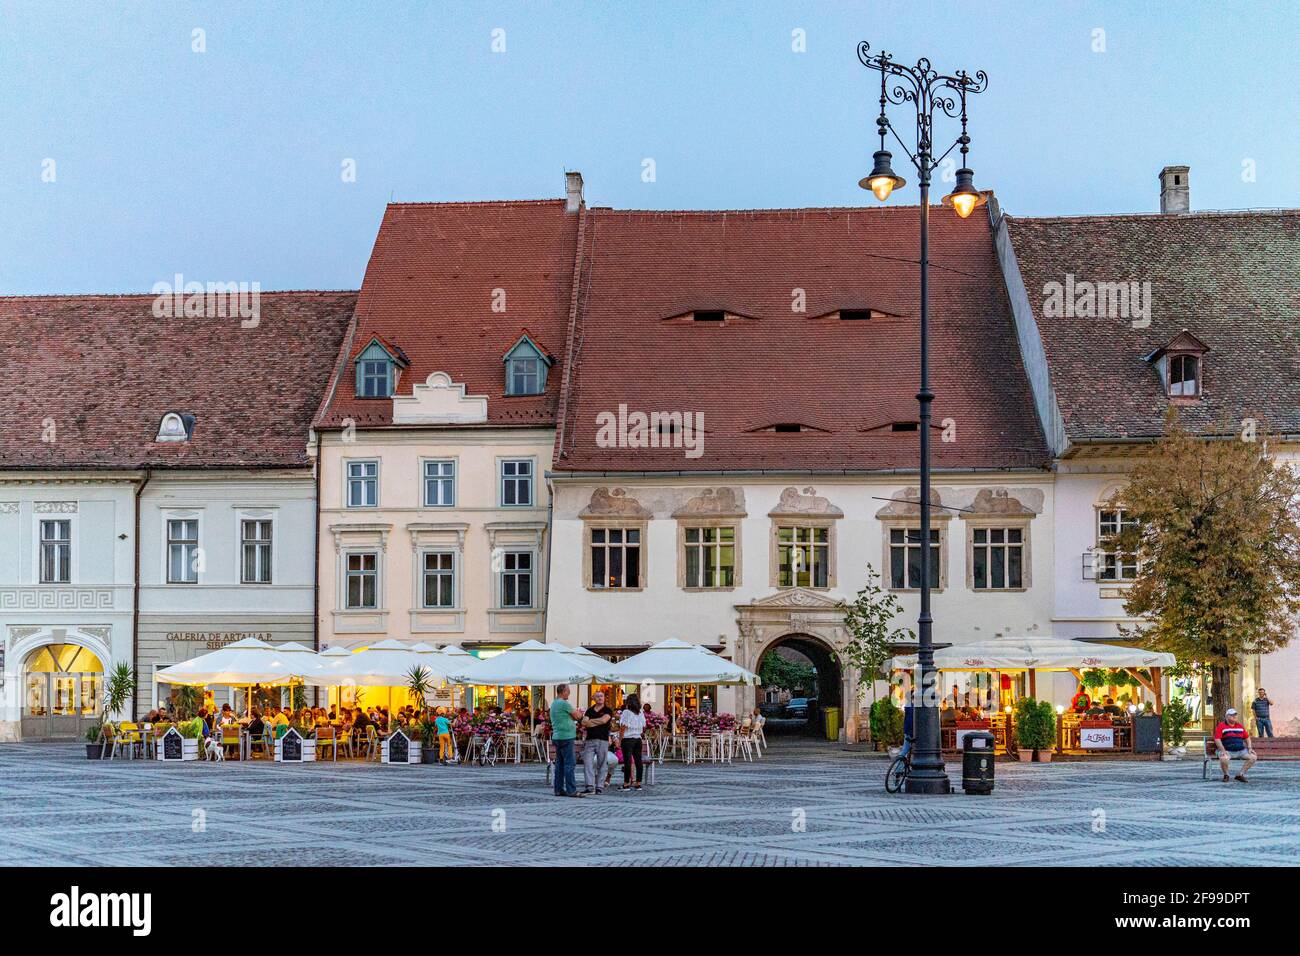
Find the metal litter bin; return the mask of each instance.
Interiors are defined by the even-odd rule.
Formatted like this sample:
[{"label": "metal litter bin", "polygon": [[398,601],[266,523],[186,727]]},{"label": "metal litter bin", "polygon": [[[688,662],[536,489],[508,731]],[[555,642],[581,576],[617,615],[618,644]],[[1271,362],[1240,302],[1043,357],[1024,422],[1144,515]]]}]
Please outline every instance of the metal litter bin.
[{"label": "metal litter bin", "polygon": [[977,731],[967,733],[963,740],[962,763],[962,787],[967,794],[990,794],[994,787],[994,758],[996,739],[992,733]]}]

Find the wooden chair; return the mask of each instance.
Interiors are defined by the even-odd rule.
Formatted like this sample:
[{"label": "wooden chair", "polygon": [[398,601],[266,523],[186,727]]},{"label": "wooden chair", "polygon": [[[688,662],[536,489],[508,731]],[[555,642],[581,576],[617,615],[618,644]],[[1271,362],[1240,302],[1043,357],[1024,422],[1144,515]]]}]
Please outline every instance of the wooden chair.
[{"label": "wooden chair", "polygon": [[318,726],[315,732],[317,760],[321,758],[321,753],[324,747],[330,747],[333,762],[337,762],[338,739],[336,729],[331,726]]},{"label": "wooden chair", "polygon": [[221,747],[223,751],[227,748],[233,748],[236,755],[236,759],[242,759],[242,749],[241,730],[238,725],[225,725],[220,728],[221,732]]}]

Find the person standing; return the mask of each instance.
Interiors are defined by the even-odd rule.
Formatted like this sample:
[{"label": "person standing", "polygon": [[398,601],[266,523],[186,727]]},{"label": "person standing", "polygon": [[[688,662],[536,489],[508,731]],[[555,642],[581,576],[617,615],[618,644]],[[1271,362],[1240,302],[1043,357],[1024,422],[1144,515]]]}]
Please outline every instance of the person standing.
[{"label": "person standing", "polygon": [[604,692],[596,691],[593,696],[592,703],[583,716],[582,723],[586,733],[582,754],[584,773],[584,795],[594,792],[598,795],[603,793],[602,778],[606,758],[609,748],[610,731],[613,720],[613,713],[605,704]]},{"label": "person standing", "polygon": [[631,783],[637,791],[642,790],[643,766],[643,735],[646,722],[642,712],[638,695],[634,693],[627,696],[625,707],[619,717],[624,780],[622,790],[628,790]]},{"label": "person standing", "polygon": [[1262,687],[1257,690],[1257,697],[1250,703],[1255,720],[1257,736],[1270,738],[1274,736],[1271,721],[1271,702],[1265,691]]},{"label": "person standing", "polygon": [[583,796],[577,790],[576,779],[575,746],[577,726],[577,720],[583,717],[583,713],[569,702],[570,688],[566,683],[556,687],[556,696],[550,707],[551,736],[556,750],[556,762],[554,768],[554,792],[556,796],[575,797]]},{"label": "person standing", "polygon": [[445,765],[451,761],[452,751],[451,724],[443,710],[439,707],[435,721],[435,730],[439,751],[439,763]]}]

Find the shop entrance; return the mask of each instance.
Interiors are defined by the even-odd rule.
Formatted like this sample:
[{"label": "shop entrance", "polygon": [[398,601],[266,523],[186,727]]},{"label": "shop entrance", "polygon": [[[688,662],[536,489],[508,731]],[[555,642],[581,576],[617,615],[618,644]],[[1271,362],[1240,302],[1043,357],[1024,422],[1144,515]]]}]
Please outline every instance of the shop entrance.
[{"label": "shop entrance", "polygon": [[766,736],[799,735],[825,737],[824,710],[829,707],[842,708],[842,672],[837,656],[831,648],[818,638],[804,634],[792,634],[780,638],[768,645],[759,659],[757,670],[761,683],[758,689],[758,705],[766,718],[765,731]]},{"label": "shop entrance", "polygon": [[24,669],[24,695],[21,728],[24,739],[58,739],[80,737],[100,716],[103,687],[103,665],[99,658],[86,648],[70,643],[55,643],[38,648],[27,657]]}]

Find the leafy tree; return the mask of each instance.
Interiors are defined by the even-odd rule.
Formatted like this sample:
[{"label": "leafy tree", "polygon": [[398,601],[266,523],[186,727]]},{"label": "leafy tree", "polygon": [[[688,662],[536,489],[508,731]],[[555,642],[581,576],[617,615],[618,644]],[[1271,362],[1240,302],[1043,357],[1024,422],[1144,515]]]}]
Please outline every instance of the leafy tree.
[{"label": "leafy tree", "polygon": [[1116,497],[1139,525],[1118,535],[1117,547],[1137,555],[1140,570],[1124,604],[1127,614],[1144,620],[1123,634],[1139,638],[1145,646],[1172,653],[1181,661],[1197,661],[1211,668],[1215,701],[1223,707],[1232,703],[1230,674],[1250,654],[1266,654],[1287,645],[1300,619],[1300,474],[1269,454],[1266,433],[1243,430],[1243,439],[1198,439],[1171,417],[1165,434],[1133,469],[1130,483]]},{"label": "leafy tree", "polygon": [[798,690],[811,691],[815,685],[816,671],[811,665],[787,659],[779,654],[773,652],[765,655],[760,665],[759,672],[760,684],[764,687],[782,688],[793,691]]},{"label": "leafy tree", "polygon": [[891,644],[916,638],[910,629],[891,627],[894,618],[903,613],[903,609],[895,594],[882,590],[879,584],[880,577],[868,563],[865,583],[852,602],[842,602],[840,606],[845,612],[844,626],[850,635],[850,640],[838,653],[841,664],[859,669],[859,684],[871,684],[873,704],[876,699],[875,683],[881,668],[892,656]]}]

